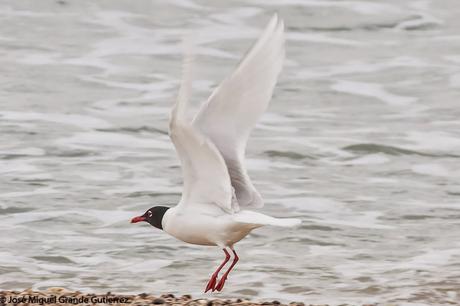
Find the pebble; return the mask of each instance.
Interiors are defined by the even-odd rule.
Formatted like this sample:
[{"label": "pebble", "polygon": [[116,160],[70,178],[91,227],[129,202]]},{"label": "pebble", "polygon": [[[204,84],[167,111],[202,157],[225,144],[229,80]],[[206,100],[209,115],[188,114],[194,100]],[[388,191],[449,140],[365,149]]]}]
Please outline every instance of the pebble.
[{"label": "pebble", "polygon": [[[150,304],[151,305],[170,305],[179,306],[183,305],[192,306],[216,306],[227,305],[250,306],[270,305],[283,306],[305,306],[305,304],[301,302],[292,302],[288,304],[284,304],[276,300],[269,302],[255,302],[240,298],[230,299],[192,299],[192,295],[186,294],[176,298],[174,294],[169,293],[158,296],[156,296],[146,293],[141,293],[137,295],[118,295],[111,292],[110,291],[105,294],[84,294],[79,291],[70,291],[64,288],[58,287],[51,287],[46,290],[39,291],[35,291],[29,288],[21,292],[15,291],[0,291],[0,296],[15,296],[28,295],[44,297],[55,295],[77,298],[84,296],[91,298],[92,297],[96,297],[100,298],[107,297],[113,298],[120,297],[127,298],[129,302],[127,303],[111,303],[105,304],[99,303],[98,306],[132,306],[136,305],[143,306]],[[61,306],[61,305],[76,306],[71,304],[46,304],[46,306]],[[20,303],[13,306],[25,306],[28,304]],[[0,306],[12,306],[2,303],[0,303]]]},{"label": "pebble", "polygon": [[157,298],[153,300],[152,303],[153,304],[164,304],[165,302],[164,300],[160,298]]}]

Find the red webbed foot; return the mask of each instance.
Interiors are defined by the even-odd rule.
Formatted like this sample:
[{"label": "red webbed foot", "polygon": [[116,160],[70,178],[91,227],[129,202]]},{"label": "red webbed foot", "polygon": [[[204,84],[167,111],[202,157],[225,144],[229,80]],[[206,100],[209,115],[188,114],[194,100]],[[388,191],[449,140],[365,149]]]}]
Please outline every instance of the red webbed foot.
[{"label": "red webbed foot", "polygon": [[219,291],[220,292],[223,288],[227,279],[228,276],[231,271],[236,264],[238,262],[239,258],[236,253],[235,250],[232,249],[234,255],[234,259],[232,263],[229,268],[224,274],[215,288],[215,290]]},{"label": "red webbed foot", "polygon": [[206,293],[210,290],[215,291],[215,287],[217,282],[218,274],[225,265],[229,260],[230,259],[230,255],[226,249],[223,249],[224,253],[225,253],[226,257],[219,267],[217,269],[212,275],[208,282],[207,287],[206,285],[205,293]]},{"label": "red webbed foot", "polygon": [[211,277],[206,287],[205,292],[206,293],[210,290],[215,291],[215,287],[217,282],[217,278],[218,276],[215,272]]}]

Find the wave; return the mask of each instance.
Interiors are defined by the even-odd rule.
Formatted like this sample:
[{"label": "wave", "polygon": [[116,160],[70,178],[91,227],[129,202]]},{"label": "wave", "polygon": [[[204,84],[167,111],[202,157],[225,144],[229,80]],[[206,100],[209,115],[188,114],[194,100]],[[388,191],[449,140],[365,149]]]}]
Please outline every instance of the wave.
[{"label": "wave", "polygon": [[417,155],[427,157],[454,157],[456,158],[460,156],[451,154],[437,154],[422,152],[414,150],[407,149],[394,146],[385,145],[372,143],[364,143],[360,144],[356,144],[347,146],[342,148],[342,150],[352,152],[356,154],[365,155],[370,154],[381,153],[389,155]]}]

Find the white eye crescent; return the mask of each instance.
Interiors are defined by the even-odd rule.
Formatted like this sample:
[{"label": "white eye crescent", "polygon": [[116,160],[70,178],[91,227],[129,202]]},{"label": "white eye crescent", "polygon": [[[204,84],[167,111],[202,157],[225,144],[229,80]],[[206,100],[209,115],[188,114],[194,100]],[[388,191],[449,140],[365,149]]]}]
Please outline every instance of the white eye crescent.
[{"label": "white eye crescent", "polygon": [[148,216],[149,218],[152,217],[153,213],[150,211],[148,211]]}]

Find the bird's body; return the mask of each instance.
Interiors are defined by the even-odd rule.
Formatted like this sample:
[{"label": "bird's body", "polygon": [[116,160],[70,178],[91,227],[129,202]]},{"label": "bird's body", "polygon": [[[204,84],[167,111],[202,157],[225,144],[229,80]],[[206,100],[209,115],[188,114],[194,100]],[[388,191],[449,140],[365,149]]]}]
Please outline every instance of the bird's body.
[{"label": "bird's body", "polygon": [[278,219],[256,212],[247,210],[243,210],[233,214],[229,214],[214,205],[204,204],[193,205],[193,208],[179,209],[178,206],[170,208],[164,215],[162,224],[165,232],[178,239],[191,244],[216,246],[225,247],[233,247],[233,245],[242,239],[254,229],[265,225],[284,226],[293,226],[299,223],[297,219]]},{"label": "bird's body", "polygon": [[226,247],[230,247],[243,238],[254,228],[261,226],[249,223],[238,222],[236,218],[238,214],[246,214],[243,212],[231,215],[216,209],[208,209],[207,205],[202,205],[203,208],[199,207],[198,213],[194,207],[191,212],[189,209],[181,210],[174,207],[167,211],[163,219],[163,228],[167,233],[176,238],[185,242],[194,244]]},{"label": "bird's body", "polygon": [[[181,200],[177,205],[171,208],[160,206],[152,207],[144,215],[133,218],[132,222],[145,221],[180,240],[191,244],[217,246],[221,247],[224,251],[226,258],[209,280],[206,290],[222,290],[228,274],[239,259],[232,246],[256,228],[266,225],[290,227],[301,223],[299,219],[278,219],[247,209],[263,207],[263,199],[252,183],[244,165],[245,148],[251,131],[259,118],[268,106],[284,59],[284,24],[275,14],[260,37],[236,68],[234,72],[221,83],[202,106],[192,122],[186,116],[191,92],[191,66],[192,58],[190,50],[186,53],[180,91],[169,122],[169,134],[178,154],[181,163],[184,180],[184,186]],[[218,273],[230,259],[227,247],[231,249],[235,259],[217,284]]]}]

